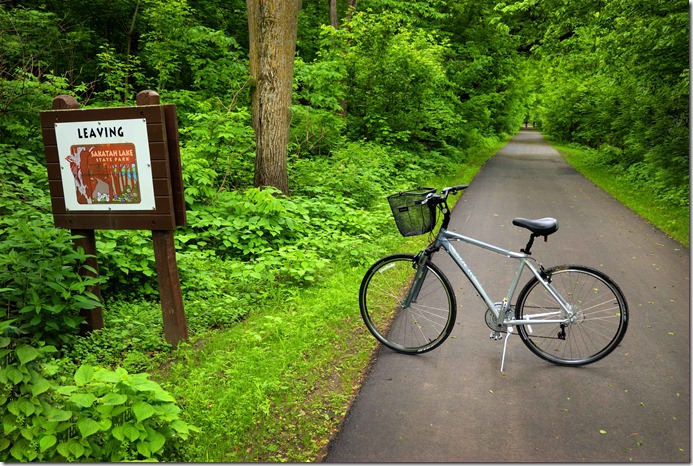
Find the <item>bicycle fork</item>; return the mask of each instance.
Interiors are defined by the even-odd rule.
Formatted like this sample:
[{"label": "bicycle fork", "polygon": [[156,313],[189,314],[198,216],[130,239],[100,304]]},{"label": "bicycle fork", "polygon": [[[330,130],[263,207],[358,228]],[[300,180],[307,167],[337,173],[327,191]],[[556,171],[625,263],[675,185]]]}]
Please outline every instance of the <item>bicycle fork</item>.
[{"label": "bicycle fork", "polygon": [[430,254],[424,251],[417,258],[416,272],[411,286],[407,295],[402,303],[402,307],[405,308],[409,307],[411,303],[416,302],[426,277],[428,269],[426,265],[430,258]]}]

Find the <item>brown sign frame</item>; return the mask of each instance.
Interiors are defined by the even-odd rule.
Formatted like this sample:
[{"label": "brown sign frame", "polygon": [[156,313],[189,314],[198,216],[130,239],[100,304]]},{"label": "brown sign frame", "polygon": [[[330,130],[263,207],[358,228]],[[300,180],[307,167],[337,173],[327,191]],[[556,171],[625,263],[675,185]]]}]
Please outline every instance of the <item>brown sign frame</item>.
[{"label": "brown sign frame", "polygon": [[[177,119],[175,105],[142,105],[135,107],[53,110],[40,112],[54,222],[56,227],[75,229],[122,229],[145,230],[171,230],[186,224],[186,215],[178,135]],[[155,200],[155,209],[146,211],[70,211],[66,209],[65,198],[60,166],[61,162],[57,144],[55,123],[89,122],[144,118],[146,122]]]}]

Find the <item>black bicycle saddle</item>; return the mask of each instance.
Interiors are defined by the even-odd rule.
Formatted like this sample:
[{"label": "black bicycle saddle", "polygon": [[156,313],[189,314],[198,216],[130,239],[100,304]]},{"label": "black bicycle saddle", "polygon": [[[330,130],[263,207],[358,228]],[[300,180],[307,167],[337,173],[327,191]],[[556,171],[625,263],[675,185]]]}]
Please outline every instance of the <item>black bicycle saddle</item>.
[{"label": "black bicycle saddle", "polygon": [[513,224],[517,226],[525,228],[531,231],[536,236],[547,236],[557,231],[558,229],[558,221],[554,218],[548,218],[537,219],[513,218]]}]

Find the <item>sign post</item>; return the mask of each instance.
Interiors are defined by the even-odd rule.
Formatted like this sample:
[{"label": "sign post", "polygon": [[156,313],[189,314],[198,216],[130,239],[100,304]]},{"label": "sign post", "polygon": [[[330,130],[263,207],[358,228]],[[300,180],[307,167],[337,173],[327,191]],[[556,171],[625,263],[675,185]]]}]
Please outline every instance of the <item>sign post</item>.
[{"label": "sign post", "polygon": [[[141,91],[137,97],[138,107],[81,109],[72,96],[59,96],[54,99],[52,111],[40,112],[54,220],[56,227],[70,228],[75,239],[74,248],[82,246],[87,254],[96,256],[94,229],[151,229],[159,282],[165,337],[174,347],[188,336],[174,248],[173,230],[186,222],[175,105],[160,105],[159,95],[153,91]],[[88,331],[104,327],[101,308],[84,311]],[[99,272],[96,258],[92,256],[80,273],[91,276],[90,269]],[[101,299],[100,289],[91,290]]]}]

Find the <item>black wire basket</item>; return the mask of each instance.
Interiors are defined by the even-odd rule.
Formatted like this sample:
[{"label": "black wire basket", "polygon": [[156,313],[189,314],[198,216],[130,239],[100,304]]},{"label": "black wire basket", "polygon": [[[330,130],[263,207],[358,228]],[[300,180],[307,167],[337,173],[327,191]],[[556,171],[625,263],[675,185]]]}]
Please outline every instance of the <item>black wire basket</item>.
[{"label": "black wire basket", "polygon": [[402,236],[414,236],[424,234],[430,232],[436,224],[436,209],[434,205],[427,204],[421,204],[427,196],[436,192],[436,188],[427,188],[423,187],[415,190],[397,193],[388,197],[388,201],[390,205],[397,227]]}]

